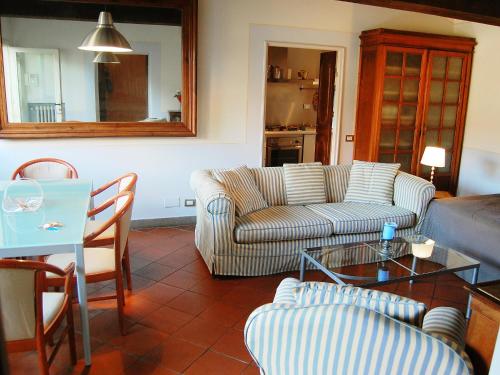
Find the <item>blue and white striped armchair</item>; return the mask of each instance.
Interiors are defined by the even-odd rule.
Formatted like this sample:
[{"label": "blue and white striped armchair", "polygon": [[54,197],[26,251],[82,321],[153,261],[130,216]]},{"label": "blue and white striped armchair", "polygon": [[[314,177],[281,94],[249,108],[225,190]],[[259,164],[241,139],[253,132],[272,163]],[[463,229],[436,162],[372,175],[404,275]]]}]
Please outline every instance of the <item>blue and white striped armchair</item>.
[{"label": "blue and white striped armchair", "polygon": [[396,374],[473,374],[471,363],[464,350],[465,320],[462,313],[456,309],[447,307],[435,308],[426,314],[426,305],[394,294],[347,286],[316,282],[300,282],[289,277],[280,284],[273,303],[259,307],[249,316],[245,328],[245,343],[255,362],[264,375],[325,374]]}]

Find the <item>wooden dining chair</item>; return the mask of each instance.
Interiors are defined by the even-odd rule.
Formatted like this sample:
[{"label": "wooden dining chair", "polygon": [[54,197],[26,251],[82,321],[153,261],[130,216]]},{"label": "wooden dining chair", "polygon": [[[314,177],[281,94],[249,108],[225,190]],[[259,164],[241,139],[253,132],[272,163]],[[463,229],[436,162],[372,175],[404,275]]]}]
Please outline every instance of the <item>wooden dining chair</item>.
[{"label": "wooden dining chair", "polygon": [[[69,262],[64,270],[43,262],[7,259],[1,259],[0,264],[0,292],[1,318],[3,323],[7,352],[18,352],[36,349],[38,353],[38,361],[41,373],[49,375],[49,369],[65,337],[68,336],[71,364],[76,365],[76,356],[72,301],[72,281],[74,270],[74,263]],[[59,276],[63,282],[64,292],[45,292],[45,281],[47,273]],[[47,359],[46,346],[47,342],[54,343],[54,333],[58,330],[66,317],[66,325]]]},{"label": "wooden dining chair", "polygon": [[[98,196],[112,187],[116,187],[118,192],[128,191],[135,192],[138,175],[134,173],[128,173],[105,184],[91,193],[92,198]],[[94,239],[88,242],[88,247],[93,247],[108,246],[114,244],[115,229],[115,225],[111,225],[111,226]],[[127,289],[132,292],[132,283],[131,276],[130,259],[128,245],[128,239],[127,239],[123,256],[122,261],[127,283]],[[87,221],[85,230],[85,234],[88,235],[94,232],[104,225],[104,221],[91,218],[95,219]],[[115,205],[115,211],[119,208]]]},{"label": "wooden dining chair", "polygon": [[[101,227],[86,235],[84,239],[84,252],[86,279],[87,283],[92,283],[110,280],[115,280],[116,288],[116,294],[112,295],[107,295],[87,299],[90,301],[95,301],[109,299],[117,299],[117,306],[120,329],[122,334],[126,334],[123,315],[123,308],[125,301],[125,297],[123,285],[122,258],[123,259],[129,231],[134,197],[134,193],[129,191],[124,191],[109,199],[100,206],[89,212],[89,216],[93,216],[115,205],[116,207],[115,211],[111,217],[103,223]],[[113,247],[89,247],[93,240],[113,225],[115,225]],[[56,254],[46,257],[45,261],[48,263],[58,267],[64,267],[75,260],[75,256],[72,252],[68,254]],[[46,286],[59,286],[63,285],[64,281],[59,275],[47,274]]]},{"label": "wooden dining chair", "polygon": [[78,174],[74,166],[63,160],[49,157],[47,158],[41,158],[32,160],[25,163],[18,167],[11,176],[12,181],[18,178],[45,179],[74,179],[78,178]]}]

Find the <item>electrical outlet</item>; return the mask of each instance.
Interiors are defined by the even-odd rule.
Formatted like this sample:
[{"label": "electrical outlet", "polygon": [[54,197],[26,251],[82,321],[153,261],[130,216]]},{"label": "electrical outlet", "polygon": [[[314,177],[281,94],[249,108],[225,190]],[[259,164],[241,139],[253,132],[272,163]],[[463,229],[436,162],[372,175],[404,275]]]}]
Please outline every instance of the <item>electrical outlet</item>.
[{"label": "electrical outlet", "polygon": [[180,207],[180,197],[164,197],[163,200],[163,207],[166,208],[171,208]]},{"label": "electrical outlet", "polygon": [[184,206],[187,207],[195,207],[196,205],[196,199],[185,199],[184,202]]},{"label": "electrical outlet", "polygon": [[345,141],[348,142],[354,142],[354,135],[346,135],[345,137]]},{"label": "electrical outlet", "polygon": [[303,109],[306,110],[310,110],[312,106],[310,105],[312,104],[308,104],[304,103],[303,105]]}]

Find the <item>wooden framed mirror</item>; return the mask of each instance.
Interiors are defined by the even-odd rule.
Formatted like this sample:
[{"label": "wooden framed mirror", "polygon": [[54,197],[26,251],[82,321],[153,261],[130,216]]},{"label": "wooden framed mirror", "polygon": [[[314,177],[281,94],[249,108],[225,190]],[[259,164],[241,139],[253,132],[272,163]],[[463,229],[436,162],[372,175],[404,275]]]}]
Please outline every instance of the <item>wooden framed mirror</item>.
[{"label": "wooden framed mirror", "polygon": [[[0,138],[41,138],[153,136],[170,137],[195,137],[197,115],[196,88],[197,0],[21,0],[0,3],[0,45],[2,52],[0,56]],[[116,63],[97,58],[97,53],[78,49],[86,35],[96,27],[100,11],[110,12],[115,27],[130,43],[132,51],[111,56]]]}]

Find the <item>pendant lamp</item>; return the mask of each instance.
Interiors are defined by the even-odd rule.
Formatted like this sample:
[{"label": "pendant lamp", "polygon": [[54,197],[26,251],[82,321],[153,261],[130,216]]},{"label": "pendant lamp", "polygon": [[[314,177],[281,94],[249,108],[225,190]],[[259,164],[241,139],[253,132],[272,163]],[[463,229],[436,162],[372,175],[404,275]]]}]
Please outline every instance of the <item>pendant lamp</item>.
[{"label": "pendant lamp", "polygon": [[99,15],[98,23],[95,30],[89,33],[78,48],[82,50],[101,52],[131,52],[132,49],[129,43],[121,33],[114,27],[111,13],[102,10]]},{"label": "pendant lamp", "polygon": [[114,53],[108,52],[98,52],[96,56],[93,61],[95,63],[109,63],[116,64],[120,63],[120,62],[118,58]]}]

